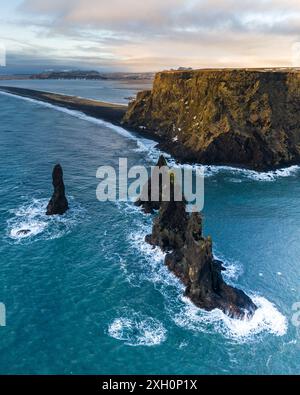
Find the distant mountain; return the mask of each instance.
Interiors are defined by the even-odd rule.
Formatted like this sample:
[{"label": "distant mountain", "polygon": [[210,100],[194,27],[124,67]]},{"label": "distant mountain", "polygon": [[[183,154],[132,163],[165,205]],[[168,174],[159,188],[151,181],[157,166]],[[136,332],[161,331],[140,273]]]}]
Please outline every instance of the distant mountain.
[{"label": "distant mountain", "polygon": [[73,70],[67,71],[48,71],[37,74],[33,74],[28,78],[33,79],[81,79],[102,80],[106,79],[108,78],[96,71],[89,71]]},{"label": "distant mountain", "polygon": [[17,79],[40,79],[45,80],[52,79],[81,80],[146,80],[153,80],[155,73],[126,73],[122,72],[102,73],[92,70],[88,71],[78,70],[68,70],[56,71],[50,70],[35,74],[11,75],[6,75],[0,76],[0,80]]}]

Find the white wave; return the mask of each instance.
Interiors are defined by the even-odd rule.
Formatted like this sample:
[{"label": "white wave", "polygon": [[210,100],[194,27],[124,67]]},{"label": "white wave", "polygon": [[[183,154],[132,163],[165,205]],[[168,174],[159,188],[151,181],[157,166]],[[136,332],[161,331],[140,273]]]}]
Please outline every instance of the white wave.
[{"label": "white wave", "polygon": [[287,331],[287,320],[270,301],[260,296],[255,295],[251,298],[258,308],[251,319],[240,320],[231,318],[224,314],[221,310],[217,309],[209,312],[197,308],[189,299],[182,297],[183,305],[178,313],[172,312],[171,316],[176,324],[193,331],[210,333],[215,331],[220,333],[225,337],[238,342],[247,342],[257,340],[257,336],[267,332],[277,336],[283,336]]},{"label": "white wave", "polygon": [[154,141],[149,139],[141,138],[136,140],[136,144],[137,142],[137,148],[133,151],[138,152],[145,153],[150,161],[156,164],[160,155],[163,153],[159,150],[157,146],[157,142]]},{"label": "white wave", "polygon": [[[133,248],[137,251],[146,259],[147,264],[141,264],[142,272],[139,279],[150,281],[154,284],[155,288],[161,292],[167,301],[166,308],[169,316],[177,325],[186,329],[200,332],[211,333],[220,333],[226,338],[240,342],[247,342],[258,339],[258,335],[265,333],[269,333],[277,336],[281,336],[285,334],[287,330],[287,320],[277,309],[271,302],[261,296],[253,295],[252,299],[258,308],[250,320],[241,320],[233,319],[224,314],[221,310],[217,309],[210,312],[197,308],[189,299],[183,296],[184,286],[169,270],[164,264],[164,259],[165,255],[158,247],[153,248],[144,241],[145,235],[151,231],[151,225],[146,226],[141,224],[141,230],[129,236],[129,240]],[[223,272],[224,278],[230,282],[241,274],[242,269],[239,263],[227,261],[219,252],[216,258],[222,260],[227,270]]]},{"label": "white wave", "polygon": [[46,216],[46,207],[49,199],[32,199],[23,205],[9,212],[13,215],[7,222],[7,237],[17,243],[24,242],[31,242],[43,239],[53,239],[58,238],[69,232],[79,221],[84,211],[80,207],[73,199],[69,197],[70,205],[70,209],[62,216],[58,215],[50,216]]},{"label": "white wave", "polygon": [[[279,178],[289,177],[297,174],[300,170],[300,166],[296,165],[288,167],[270,171],[266,172],[259,172],[252,170],[222,166],[216,167],[218,168],[212,170],[213,174],[216,174],[216,172],[230,173],[250,179],[255,181],[272,182]],[[204,170],[209,174],[211,170],[209,169]]]},{"label": "white wave", "polygon": [[138,312],[130,311],[123,316],[114,319],[108,326],[108,335],[118,340],[124,341],[126,345],[135,346],[153,346],[158,345],[165,341],[167,337],[167,331],[161,322],[156,319],[144,315]]},{"label": "white wave", "polygon": [[128,239],[132,247],[138,252],[146,259],[147,263],[147,270],[139,271],[140,280],[152,281],[159,289],[162,286],[174,286],[182,292],[184,287],[177,277],[171,273],[164,263],[165,255],[166,255],[159,247],[155,247],[145,242],[145,235],[151,233],[151,225],[146,226],[140,223],[142,230],[129,234]]},{"label": "white wave", "polygon": [[126,261],[123,257],[118,254],[117,256],[118,256],[120,264],[120,267],[124,274],[126,281],[133,287],[140,287],[140,284],[136,280],[134,273],[130,272],[127,266]]},{"label": "white wave", "polygon": [[[164,259],[165,257],[165,253],[158,247],[151,246],[150,244],[145,242],[145,238],[146,234],[142,231],[136,233],[132,233],[129,235],[129,239],[137,250],[141,252],[142,255],[149,259],[153,262],[161,263]],[[151,232],[151,228],[150,227],[149,232],[150,233]]]},{"label": "white wave", "polygon": [[144,138],[139,137],[138,139],[137,137],[137,147],[134,152],[139,152],[146,153],[149,160],[155,164],[156,164],[161,154],[162,155],[163,155],[170,164],[170,165],[175,164],[176,164],[176,162],[171,156],[171,155],[159,149],[158,144],[156,141],[150,139]]},{"label": "white wave", "polygon": [[188,346],[188,342],[187,341],[183,341],[179,344],[178,348],[180,349],[184,348]]},{"label": "white wave", "polygon": [[242,168],[227,166],[205,165],[194,163],[196,164],[183,164],[177,163],[175,159],[169,160],[170,165],[185,168],[197,169],[203,172],[205,177],[212,177],[221,174],[225,176],[229,176],[228,181],[237,183],[246,180],[250,180],[262,182],[273,182],[280,178],[290,177],[298,174],[300,170],[300,166],[296,165],[291,166],[284,168],[269,171],[265,172],[260,172],[253,170]]},{"label": "white wave", "polygon": [[149,215],[143,212],[140,207],[139,207],[132,203],[134,203],[135,202],[127,201],[119,201],[117,200],[113,202],[116,206],[126,214],[133,214],[139,217],[142,216],[146,217],[144,218],[149,218]]},{"label": "white wave", "polygon": [[229,260],[222,254],[214,248],[214,259],[219,260],[223,263],[222,264],[226,270],[222,271],[222,275],[226,281],[237,280],[240,275],[242,275],[243,271],[242,266],[239,262],[235,261]]},{"label": "white wave", "polygon": [[[205,178],[209,178],[214,177],[218,175],[222,175],[226,177],[226,181],[234,183],[240,183],[249,180],[261,182],[273,182],[281,178],[291,177],[297,175],[300,171],[300,165],[295,165],[284,168],[269,171],[265,172],[260,172],[253,170],[242,168],[228,166],[206,165],[201,164],[197,163],[192,164],[182,163],[177,162],[176,160],[168,155],[167,160],[169,166],[184,168],[188,169],[197,170],[202,173]],[[159,151],[159,153],[165,155],[164,151]]]},{"label": "white wave", "polygon": [[44,222],[40,222],[28,219],[27,221],[20,222],[16,224],[11,228],[10,233],[10,237],[17,240],[30,237],[35,236],[42,232],[46,228],[47,224]]}]

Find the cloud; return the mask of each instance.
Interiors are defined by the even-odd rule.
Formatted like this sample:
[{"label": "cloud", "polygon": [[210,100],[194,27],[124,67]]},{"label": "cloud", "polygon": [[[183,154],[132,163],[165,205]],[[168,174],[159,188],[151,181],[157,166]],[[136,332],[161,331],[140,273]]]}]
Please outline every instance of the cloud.
[{"label": "cloud", "polygon": [[[152,0],[147,1],[133,0],[77,0],[48,0],[44,1],[36,0],[24,0],[20,7],[21,10],[35,15],[53,18],[53,23],[57,25],[94,27],[116,31],[125,31],[143,35],[145,31],[160,35],[180,28],[192,31],[209,30],[232,31],[289,32],[292,24],[292,29],[300,33],[300,2],[292,0],[245,0],[241,1],[231,0]],[[142,29],[136,32],[138,28]]]},{"label": "cloud", "polygon": [[228,67],[247,66],[274,66],[291,65],[293,43],[300,41],[300,2],[295,0],[151,0],[144,1],[132,0],[23,0],[19,6],[17,23],[27,30],[31,29],[33,40],[39,48],[51,49],[57,58],[66,62],[68,57],[73,60],[77,58],[79,63],[83,59],[90,60],[100,67],[111,62],[112,67],[123,67],[131,69],[156,70],[162,68],[191,65],[195,67],[220,66]]}]

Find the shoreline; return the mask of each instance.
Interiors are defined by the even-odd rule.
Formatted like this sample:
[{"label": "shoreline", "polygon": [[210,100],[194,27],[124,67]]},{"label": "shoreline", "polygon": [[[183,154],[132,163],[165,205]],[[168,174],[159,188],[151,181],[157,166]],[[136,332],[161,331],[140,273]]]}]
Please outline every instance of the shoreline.
[{"label": "shoreline", "polygon": [[145,90],[138,93],[135,101],[130,102],[123,123],[125,127],[140,129],[152,136],[156,135],[160,141],[160,147],[182,162],[202,163],[206,165],[233,166],[263,172],[300,164],[300,152],[299,115],[300,101],[298,93],[300,88],[300,71],[292,70],[222,69],[201,69],[203,70],[167,71],[158,72],[155,77],[152,90]]},{"label": "shoreline", "polygon": [[79,111],[89,116],[109,122],[115,125],[121,126],[121,121],[127,110],[127,105],[106,102],[100,101],[62,94],[16,87],[0,86],[0,91],[7,93],[40,101],[48,103],[73,110]]},{"label": "shoreline", "polygon": [[17,96],[31,99],[42,102],[51,104],[60,107],[81,112],[84,114],[100,120],[105,121],[122,128],[130,133],[133,133],[141,137],[152,140],[157,144],[157,148],[167,154],[171,155],[175,161],[180,164],[209,166],[226,167],[238,170],[253,171],[261,174],[289,168],[292,166],[299,166],[299,162],[292,161],[284,166],[273,166],[266,168],[258,169],[231,163],[199,163],[193,160],[193,155],[191,159],[187,158],[187,152],[182,153],[182,149],[178,149],[178,144],[172,142],[172,144],[164,139],[154,134],[135,127],[129,127],[122,121],[129,105],[100,101],[93,99],[87,99],[76,96],[36,90],[24,88],[4,86],[0,86],[0,92],[11,94]]}]

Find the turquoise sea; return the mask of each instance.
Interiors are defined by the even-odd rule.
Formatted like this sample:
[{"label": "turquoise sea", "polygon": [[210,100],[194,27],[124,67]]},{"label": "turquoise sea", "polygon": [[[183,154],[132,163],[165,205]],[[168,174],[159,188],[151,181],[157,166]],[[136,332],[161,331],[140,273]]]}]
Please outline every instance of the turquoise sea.
[{"label": "turquoise sea", "polygon": [[[60,374],[251,374],[300,374],[300,328],[293,319],[292,305],[300,300],[300,170],[297,166],[267,173],[221,167],[205,167],[204,231],[213,237],[215,255],[223,260],[227,269],[225,276],[227,281],[241,288],[253,297],[259,308],[250,321],[231,320],[219,311],[207,312],[199,310],[184,298],[182,284],[163,266],[163,253],[144,244],[143,238],[150,231],[152,218],[142,213],[129,202],[99,202],[96,198],[96,169],[102,165],[111,165],[117,168],[119,155],[128,158],[129,165],[153,165],[159,154],[152,141],[141,138],[123,129],[72,111],[0,93],[0,300],[6,306],[6,326],[0,326],[0,373]],[[125,102],[139,87],[118,82],[64,81],[6,81],[7,85],[22,86],[117,102]],[[45,207],[52,193],[51,174],[53,165],[59,162],[63,166],[66,189],[71,209],[62,217],[45,217]],[[18,237],[17,231],[25,227],[32,229],[28,237]]]}]

